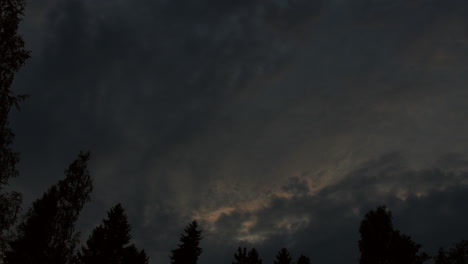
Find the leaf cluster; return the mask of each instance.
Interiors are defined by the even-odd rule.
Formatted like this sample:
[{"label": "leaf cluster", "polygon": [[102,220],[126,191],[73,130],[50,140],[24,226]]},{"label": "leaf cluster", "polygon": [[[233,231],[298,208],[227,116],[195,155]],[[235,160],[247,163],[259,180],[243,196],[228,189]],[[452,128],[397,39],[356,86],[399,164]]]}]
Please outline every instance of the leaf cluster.
[{"label": "leaf cluster", "polygon": [[7,242],[11,237],[10,228],[16,221],[22,199],[21,193],[15,192],[4,192],[4,186],[8,184],[8,180],[17,176],[18,172],[16,166],[19,161],[19,153],[12,150],[11,146],[14,139],[14,134],[10,128],[8,119],[11,107],[14,106],[19,109],[19,103],[27,97],[26,95],[15,95],[11,89],[15,74],[21,67],[29,57],[29,52],[25,50],[23,38],[18,34],[18,26],[24,14],[25,0],[0,0],[0,249],[4,250]]}]

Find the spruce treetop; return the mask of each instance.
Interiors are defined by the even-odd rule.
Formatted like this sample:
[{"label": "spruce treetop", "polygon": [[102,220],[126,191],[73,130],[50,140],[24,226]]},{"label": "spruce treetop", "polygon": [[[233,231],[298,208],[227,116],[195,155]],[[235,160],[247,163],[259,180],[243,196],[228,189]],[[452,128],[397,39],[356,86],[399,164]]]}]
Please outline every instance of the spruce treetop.
[{"label": "spruce treetop", "polygon": [[276,256],[276,261],[275,259],[274,264],[292,264],[292,258],[289,252],[286,248],[282,248],[278,253]]}]

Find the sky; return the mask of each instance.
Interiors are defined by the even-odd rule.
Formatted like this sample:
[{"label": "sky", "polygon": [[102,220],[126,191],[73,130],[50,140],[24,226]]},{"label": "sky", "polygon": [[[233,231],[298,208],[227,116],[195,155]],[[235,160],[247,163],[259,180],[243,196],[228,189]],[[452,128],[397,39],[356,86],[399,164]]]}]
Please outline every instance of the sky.
[{"label": "sky", "polygon": [[395,227],[413,238],[430,255],[463,239],[468,239],[467,213],[468,187],[468,2],[460,0],[179,0],[28,0],[21,33],[32,56],[16,77],[13,90],[31,96],[11,118],[16,150],[21,151],[20,176],[11,181],[11,187],[24,193],[23,211],[51,185],[64,177],[63,172],[82,149],[91,151],[90,171],[94,181],[94,191],[78,222],[83,241],[105,216],[110,207],[121,202],[128,215],[135,244],[149,254],[151,263],[169,263],[170,250],[176,248],[181,231],[193,218],[199,222],[204,234],[200,264],[231,263],[238,246],[257,248],[265,263],[272,263],[279,248],[287,247],[296,259],[301,254],[308,255],[313,263],[358,263],[359,224],[367,211],[385,203],[393,213]]}]

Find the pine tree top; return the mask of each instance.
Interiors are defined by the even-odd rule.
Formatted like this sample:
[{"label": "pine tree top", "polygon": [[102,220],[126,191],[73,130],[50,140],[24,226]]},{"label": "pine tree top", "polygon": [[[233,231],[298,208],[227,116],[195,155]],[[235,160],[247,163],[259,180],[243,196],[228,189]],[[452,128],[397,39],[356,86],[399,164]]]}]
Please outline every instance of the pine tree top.
[{"label": "pine tree top", "polygon": [[273,262],[276,264],[292,264],[292,258],[289,252],[286,248],[282,248],[278,253],[276,256],[276,260]]}]

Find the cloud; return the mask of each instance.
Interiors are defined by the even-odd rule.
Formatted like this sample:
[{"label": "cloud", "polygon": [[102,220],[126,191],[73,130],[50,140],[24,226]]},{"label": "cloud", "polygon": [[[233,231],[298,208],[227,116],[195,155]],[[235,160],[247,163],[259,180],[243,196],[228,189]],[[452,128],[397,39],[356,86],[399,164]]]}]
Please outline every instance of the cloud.
[{"label": "cloud", "polygon": [[[206,223],[206,245],[221,253],[205,253],[207,263],[231,257],[238,243],[259,242],[266,257],[285,245],[310,254],[315,260],[331,258],[324,254],[331,248],[338,248],[349,258],[356,258],[357,226],[364,212],[384,200],[395,212],[395,218],[406,219],[400,223],[430,245],[432,240],[418,229],[412,209],[428,216],[429,204],[440,201],[437,221],[442,222],[444,203],[451,203],[450,215],[460,206],[454,199],[464,200],[468,125],[466,125],[466,23],[464,15],[468,5],[463,1],[387,1],[373,0],[347,1],[246,1],[126,1],[98,2],[78,0],[64,1],[41,0],[30,2],[22,29],[33,56],[15,81],[16,89],[32,96],[13,120],[17,149],[23,153],[21,176],[16,183],[25,193],[26,201],[31,201],[59,178],[63,170],[80,149],[90,149],[93,154],[91,170],[95,178],[95,192],[83,226],[90,230],[99,220],[91,220],[118,201],[127,206],[137,240],[150,250],[153,261],[167,261],[167,253],[177,242],[177,235],[192,216]],[[434,236],[448,242],[449,237],[436,232]]]},{"label": "cloud", "polygon": [[[271,256],[264,256],[269,261],[274,256],[270,253],[284,246],[293,249],[296,256],[302,253],[309,255],[317,261],[326,259],[330,263],[339,263],[344,259],[358,259],[357,241],[359,240],[358,227],[365,213],[378,205],[385,204],[393,211],[395,227],[410,235],[431,254],[435,253],[438,247],[452,244],[453,235],[466,232],[461,221],[453,220],[457,214],[464,220],[468,215],[460,213],[467,198],[465,194],[468,187],[468,172],[464,169],[460,170],[456,167],[446,170],[435,168],[420,170],[411,169],[400,155],[392,153],[361,164],[358,169],[351,172],[341,181],[318,192],[305,195],[303,191],[305,184],[300,184],[300,189],[287,196],[274,194],[266,198],[265,206],[252,211],[246,211],[242,208],[232,209],[218,215],[217,221],[204,221],[205,227],[214,224],[216,231],[212,243],[221,238],[230,237],[240,245],[245,244],[257,247],[262,251],[269,252]],[[290,185],[298,185],[299,179],[293,178],[283,189],[292,190]],[[341,252],[339,256],[329,256],[330,247]],[[450,227],[443,222],[450,221]]]}]

